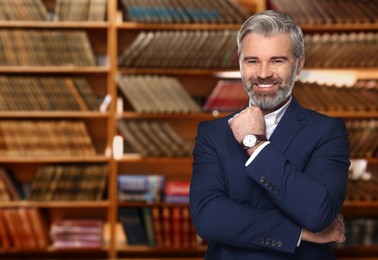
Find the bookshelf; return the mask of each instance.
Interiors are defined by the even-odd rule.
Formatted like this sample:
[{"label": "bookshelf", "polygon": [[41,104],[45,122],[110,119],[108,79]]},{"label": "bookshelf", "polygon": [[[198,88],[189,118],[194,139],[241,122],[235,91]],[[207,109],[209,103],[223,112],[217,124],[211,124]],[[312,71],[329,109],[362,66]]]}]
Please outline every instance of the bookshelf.
[{"label": "bookshelf", "polygon": [[[134,152],[127,152],[118,158],[114,158],[112,149],[114,137],[121,134],[117,126],[118,120],[168,123],[181,138],[192,143],[199,122],[226,115],[226,113],[199,112],[177,113],[139,113],[134,110],[118,88],[116,78],[120,76],[137,75],[156,75],[176,78],[185,90],[195,100],[202,103],[208,98],[219,79],[230,78],[226,71],[238,77],[237,69],[201,68],[161,68],[125,67],[118,65],[118,58],[132,43],[141,32],[186,31],[202,32],[207,31],[220,32],[226,30],[239,30],[240,23],[143,23],[132,21],[124,21],[121,1],[107,0],[104,21],[0,21],[0,29],[12,32],[17,30],[32,31],[50,31],[67,32],[79,30],[86,33],[96,61],[96,66],[74,66],[70,65],[44,66],[0,65],[0,74],[9,77],[45,77],[84,78],[97,98],[103,103],[106,96],[112,97],[109,106],[103,111],[76,110],[72,111],[54,110],[48,111],[0,110],[0,120],[36,121],[77,121],[84,122],[94,146],[96,153],[92,155],[69,156],[65,155],[43,156],[13,156],[1,157],[0,166],[11,169],[20,183],[32,183],[41,167],[49,165],[106,165],[108,169],[107,184],[102,200],[92,201],[30,201],[26,200],[6,201],[0,203],[0,211],[17,208],[38,208],[50,226],[57,219],[82,219],[86,218],[102,220],[107,226],[107,237],[101,247],[93,249],[69,249],[59,250],[50,245],[45,248],[0,250],[0,256],[9,259],[26,258],[69,258],[73,256],[80,259],[107,258],[163,259],[173,257],[183,259],[201,259],[207,247],[199,242],[196,246],[174,248],[128,245],[123,241],[119,241],[118,210],[124,208],[168,208],[172,205],[161,202],[153,203],[117,201],[117,177],[121,175],[130,175],[159,174],[169,181],[190,181],[192,162],[191,156],[166,157],[143,156]],[[311,35],[328,32],[346,33],[358,31],[369,32],[378,32],[377,22],[369,24],[302,24],[305,34]],[[376,201],[346,200],[343,211],[346,218],[359,217],[378,217],[378,205]],[[358,79],[377,79],[378,68],[306,68],[310,72],[355,74]],[[378,255],[378,246],[336,248],[339,258],[356,257],[372,257]],[[325,111],[327,115],[345,118],[345,120],[368,119],[378,119],[377,111],[359,112]],[[262,0],[236,0],[249,14],[266,9],[268,4]],[[54,15],[59,0],[42,0],[50,16]],[[378,164],[377,158],[367,158],[370,164]],[[186,204],[177,204],[181,208],[185,208]]]}]

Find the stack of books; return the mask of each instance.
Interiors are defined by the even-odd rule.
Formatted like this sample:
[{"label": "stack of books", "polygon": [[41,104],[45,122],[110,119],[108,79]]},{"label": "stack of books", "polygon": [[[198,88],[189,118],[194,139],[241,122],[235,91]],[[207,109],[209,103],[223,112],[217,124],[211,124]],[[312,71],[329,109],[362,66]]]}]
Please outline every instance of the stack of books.
[{"label": "stack of books", "polygon": [[2,48],[0,48],[0,66],[75,66],[79,67],[88,66],[96,66],[96,60],[86,31],[82,30],[37,30],[15,29],[8,30],[6,29],[0,29],[0,40],[2,44]]},{"label": "stack of books", "polygon": [[0,110],[9,111],[76,111],[99,110],[100,103],[98,98],[95,94],[85,78],[77,77],[59,77],[43,76],[39,77],[33,76],[0,76]]},{"label": "stack of books", "polygon": [[107,0],[58,0],[56,4],[54,20],[59,21],[104,21],[106,17],[105,12],[107,9]]},{"label": "stack of books", "polygon": [[101,164],[90,164],[75,165],[48,165],[39,167],[35,178],[33,179],[28,200],[33,201],[87,201],[102,200],[106,189],[108,170],[107,165]]},{"label": "stack of books", "polygon": [[193,113],[200,112],[201,110],[200,106],[194,101],[190,95],[178,80],[178,79],[174,77],[151,75],[134,75],[122,76],[118,75],[117,80],[118,86],[121,92],[127,99],[135,111],[141,113]]},{"label": "stack of books", "polygon": [[91,156],[96,155],[96,151],[95,147],[84,122],[72,120],[48,120],[44,121],[40,120],[0,120],[0,156],[7,156],[75,156],[73,155]]},{"label": "stack of books", "polygon": [[209,111],[213,111],[228,112],[241,110],[245,108],[248,104],[249,98],[242,84],[241,80],[221,79],[223,80],[219,80],[203,106],[203,110],[207,112]]},{"label": "stack of books", "polygon": [[118,201],[136,201],[152,203],[155,202],[161,202],[164,185],[165,177],[161,175],[136,175],[129,174],[125,175],[118,175]]},{"label": "stack of books", "polygon": [[189,203],[189,199],[190,181],[166,181],[164,188],[164,202],[167,203],[182,203],[187,204]]},{"label": "stack of books", "polygon": [[269,2],[270,8],[286,13],[296,22],[302,25],[321,25],[364,24],[372,24],[377,22],[377,0],[366,1],[344,0],[341,1],[337,0],[319,0],[315,1],[309,0],[271,0]]},{"label": "stack of books", "polygon": [[50,235],[52,240],[52,245],[54,249],[79,249],[77,248],[85,249],[92,248],[97,249],[103,247],[103,221],[96,219],[63,219],[59,220],[55,220],[51,225],[50,231]]},{"label": "stack of books", "polygon": [[19,0],[15,1],[9,0],[4,0],[1,2],[0,15],[0,20],[21,21],[46,21],[48,18],[48,11],[42,0],[32,0],[34,1],[26,0]]},{"label": "stack of books", "polygon": [[120,67],[143,68],[154,68],[165,69],[169,68],[190,69],[239,69],[236,39],[237,30],[220,30],[216,31],[202,30],[193,31],[185,30],[178,30],[176,31],[158,31],[140,32],[135,40],[124,51],[119,57],[118,63]]},{"label": "stack of books", "polygon": [[23,21],[46,21],[50,20],[63,21],[104,21],[106,16],[105,15],[107,0],[56,0],[55,10],[48,10],[43,0],[2,0],[0,11],[0,20]]},{"label": "stack of books", "polygon": [[198,237],[190,218],[189,209],[187,206],[153,206],[149,207],[124,207],[118,209],[118,218],[124,229],[127,239],[128,245],[144,245],[168,248],[193,248],[197,247],[203,242]]},{"label": "stack of books", "polygon": [[305,64],[305,68],[371,68],[378,67],[378,59],[371,53],[375,53],[378,39],[378,33],[368,33],[363,32],[359,33],[348,33],[339,34],[335,33],[331,34],[327,33],[323,34],[305,35],[305,46],[306,44],[305,55],[306,59]]},{"label": "stack of books", "polygon": [[158,1],[142,0],[121,0],[125,21],[132,21],[146,23],[232,23],[241,24],[247,17],[246,12],[233,0],[162,0]]},{"label": "stack of books", "polygon": [[0,249],[5,252],[7,251],[30,250],[45,250],[50,243],[46,221],[42,216],[39,209],[30,207],[26,208],[4,208],[0,209]]},{"label": "stack of books", "polygon": [[193,142],[185,139],[180,136],[169,123],[163,121],[145,120],[118,120],[118,129],[123,137],[125,138],[125,148],[126,152],[136,152],[143,156],[162,157],[184,157],[191,156],[193,146]]}]

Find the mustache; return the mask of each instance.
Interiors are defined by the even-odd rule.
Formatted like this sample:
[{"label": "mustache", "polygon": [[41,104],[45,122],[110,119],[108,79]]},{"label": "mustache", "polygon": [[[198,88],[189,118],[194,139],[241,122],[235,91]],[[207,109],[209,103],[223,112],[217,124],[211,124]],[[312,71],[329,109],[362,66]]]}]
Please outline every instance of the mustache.
[{"label": "mustache", "polygon": [[253,78],[251,81],[252,84],[265,85],[280,83],[281,81],[279,79],[272,77],[268,77],[270,78]]}]

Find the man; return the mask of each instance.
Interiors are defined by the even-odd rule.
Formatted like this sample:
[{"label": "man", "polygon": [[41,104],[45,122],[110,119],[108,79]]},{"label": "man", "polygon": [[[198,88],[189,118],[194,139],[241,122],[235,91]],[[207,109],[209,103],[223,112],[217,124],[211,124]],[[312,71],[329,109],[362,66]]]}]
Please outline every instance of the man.
[{"label": "man", "polygon": [[239,61],[243,85],[250,98],[249,106],[239,113],[200,124],[193,153],[194,159],[190,195],[190,207],[193,222],[200,236],[208,241],[208,247],[205,259],[215,260],[280,259],[319,259],[324,260],[336,258],[331,247],[331,242],[343,242],[345,238],[342,218],[339,214],[346,192],[349,162],[349,147],[347,131],[341,119],[333,119],[301,107],[291,94],[295,79],[300,73],[304,63],[304,43],[302,31],[287,15],[272,11],[266,11],[249,18],[243,25],[238,35]]}]

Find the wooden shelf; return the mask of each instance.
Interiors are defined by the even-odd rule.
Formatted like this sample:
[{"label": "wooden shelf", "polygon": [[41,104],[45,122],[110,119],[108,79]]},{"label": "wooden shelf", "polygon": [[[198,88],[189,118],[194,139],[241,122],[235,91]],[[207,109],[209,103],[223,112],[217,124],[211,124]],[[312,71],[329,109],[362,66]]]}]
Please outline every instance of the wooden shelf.
[{"label": "wooden shelf", "polygon": [[22,201],[18,201],[2,202],[1,208],[5,208],[24,207],[29,208],[27,207],[49,208],[76,208],[74,209],[81,208],[96,208],[100,209],[102,208],[107,209],[110,205],[110,201],[28,201],[24,200]]},{"label": "wooden shelf", "polygon": [[66,66],[33,66],[35,67],[29,66],[0,66],[0,73],[36,73],[41,74],[39,73],[56,74],[63,74],[67,73],[74,74],[79,74],[86,73],[90,74],[105,73],[109,73],[110,68],[108,67],[88,67]]},{"label": "wooden shelf", "polygon": [[107,29],[111,23],[107,22],[102,22],[82,21],[78,22],[66,21],[0,21],[0,28],[31,28],[42,29],[46,28],[57,29]]}]

